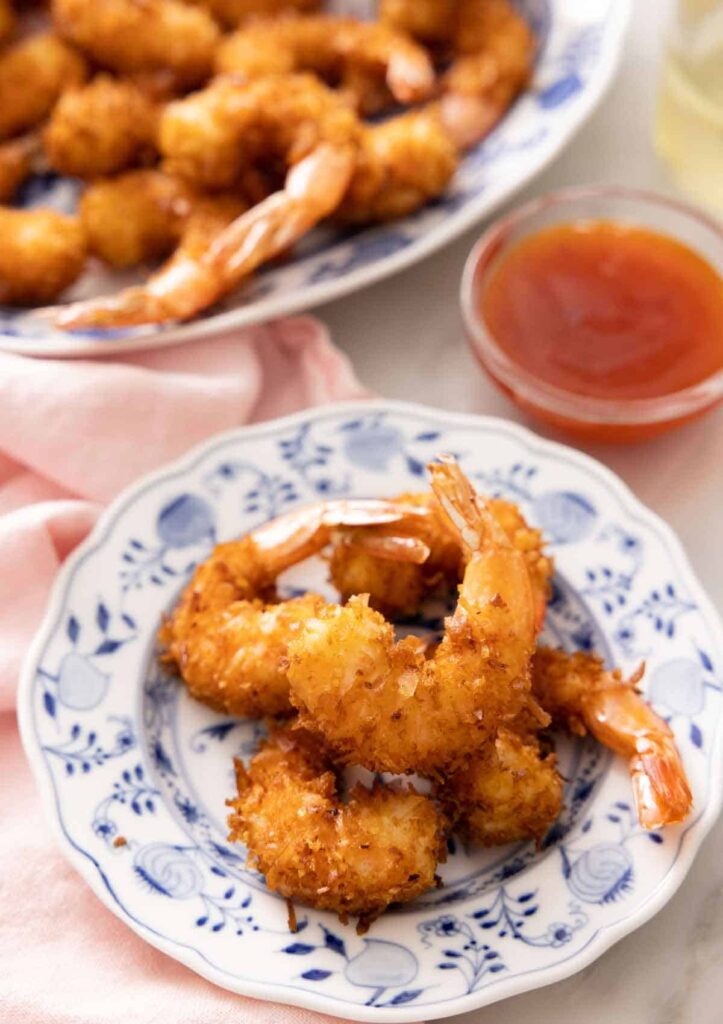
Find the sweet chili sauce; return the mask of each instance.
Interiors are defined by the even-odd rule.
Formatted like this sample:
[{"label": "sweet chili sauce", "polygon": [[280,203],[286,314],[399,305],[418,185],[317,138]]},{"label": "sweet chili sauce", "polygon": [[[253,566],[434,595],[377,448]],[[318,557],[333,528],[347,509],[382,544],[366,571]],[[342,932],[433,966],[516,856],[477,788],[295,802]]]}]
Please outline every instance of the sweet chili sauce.
[{"label": "sweet chili sauce", "polygon": [[509,358],[540,381],[583,397],[621,401],[665,397],[702,381],[723,367],[723,279],[707,261],[680,241],[646,228],[601,219],[550,226],[516,243],[491,268],[477,294],[477,306],[488,331]]}]

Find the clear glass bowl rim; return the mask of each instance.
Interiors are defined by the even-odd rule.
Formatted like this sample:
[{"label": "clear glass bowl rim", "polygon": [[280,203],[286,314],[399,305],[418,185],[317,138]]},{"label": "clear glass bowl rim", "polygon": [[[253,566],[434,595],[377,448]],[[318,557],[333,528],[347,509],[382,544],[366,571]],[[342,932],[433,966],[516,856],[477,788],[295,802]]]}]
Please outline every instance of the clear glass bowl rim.
[{"label": "clear glass bowl rim", "polygon": [[472,248],[465,263],[460,288],[460,303],[467,336],[475,354],[495,379],[519,399],[555,416],[584,423],[619,425],[637,425],[663,423],[702,411],[723,397],[723,368],[686,389],[653,398],[617,399],[594,398],[568,391],[540,380],[504,352],[486,327],[475,305],[475,281],[479,267],[505,247],[509,234],[543,211],[588,200],[623,199],[674,211],[718,236],[723,254],[723,226],[713,217],[683,202],[645,190],[616,186],[579,186],[560,190],[529,201],[494,222]]}]

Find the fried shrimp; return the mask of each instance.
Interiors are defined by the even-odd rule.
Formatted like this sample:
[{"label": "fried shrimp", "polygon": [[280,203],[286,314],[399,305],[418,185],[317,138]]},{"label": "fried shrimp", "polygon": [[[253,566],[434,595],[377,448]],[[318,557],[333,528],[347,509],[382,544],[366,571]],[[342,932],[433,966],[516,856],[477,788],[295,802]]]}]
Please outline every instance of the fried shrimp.
[{"label": "fried shrimp", "polygon": [[32,172],[35,162],[41,151],[40,139],[36,134],[32,133],[0,144],[0,203],[8,202],[12,199],[20,186]]},{"label": "fried shrimp", "polygon": [[555,754],[542,755],[538,741],[532,736],[523,738],[511,729],[501,728],[493,742],[488,743],[459,770],[447,776],[435,791],[458,833],[469,841],[482,846],[490,846],[531,839],[539,843],[559,815],[562,802],[563,783],[556,766]]},{"label": "fried shrimp", "polygon": [[361,597],[352,597],[346,606],[326,605],[289,644],[289,677],[292,703],[299,709],[301,724],[321,735],[343,763],[357,763],[376,771],[436,773],[461,762],[525,707],[530,698],[529,663],[535,636],[534,598],[525,556],[517,550],[451,458],[442,463],[429,466],[434,492],[458,536],[467,560],[455,613],[446,621],[444,638],[428,659],[424,642],[412,636],[396,642],[393,627]]},{"label": "fried shrimp", "polygon": [[214,52],[219,39],[219,30],[207,10],[176,0],[52,0],[52,17],[59,33],[82,50],[100,66],[121,74],[168,69],[186,86],[200,85],[211,74]]},{"label": "fried shrimp", "polygon": [[253,22],[224,39],[216,52],[216,72],[240,74],[251,79],[272,73],[288,73],[296,71],[313,71],[348,95],[357,107],[365,113],[375,112],[379,107],[379,84],[385,82],[391,97],[401,103],[420,102],[431,94],[435,81],[434,69],[425,50],[403,33],[377,23],[321,15],[301,18],[271,19]]},{"label": "fried shrimp", "polygon": [[385,501],[349,499],[301,508],[264,525],[243,539],[218,546],[208,560],[198,567],[170,620],[163,626],[159,637],[166,650],[164,661],[177,667],[192,696],[220,710],[249,717],[288,713],[291,709],[285,664],[288,643],[308,619],[318,614],[325,602],[311,593],[282,603],[273,603],[275,579],[282,571],[325,548],[338,526],[347,528],[400,520],[404,516],[419,516],[418,511]]},{"label": "fried shrimp", "polygon": [[459,164],[458,154],[435,105],[425,109],[408,112],[381,123],[365,126],[360,149],[350,184],[339,208],[333,216],[341,223],[360,224],[390,220],[407,215],[444,192]]},{"label": "fried shrimp", "polygon": [[535,50],[534,37],[526,22],[507,0],[461,0],[458,11],[453,47],[455,59],[443,79],[442,111],[445,122],[461,150],[473,146],[490,131],[529,81]]},{"label": "fried shrimp", "polygon": [[202,188],[225,189],[236,186],[249,166],[280,163],[291,168],[323,142],[342,148],[358,146],[362,126],[346,102],[311,74],[281,74],[245,83],[229,78],[217,78],[207,88],[166,106],[160,123],[160,147],[167,170]]},{"label": "fried shrimp", "polygon": [[442,78],[441,117],[460,151],[473,146],[489,132],[529,80],[534,56],[534,37],[526,22],[507,0],[382,0],[380,14],[383,23],[406,32],[426,43],[435,45],[440,54],[451,63]]},{"label": "fried shrimp", "polygon": [[89,84],[67,90],[56,105],[44,134],[44,145],[51,167],[62,174],[83,178],[92,178],[113,174],[135,165],[149,162],[155,154],[155,142],[159,112],[157,105],[133,82],[116,79],[106,74],[99,74]]},{"label": "fried shrimp", "polygon": [[240,761],[236,761],[238,796],[229,802],[229,840],[247,844],[250,864],[264,874],[268,887],[284,897],[338,913],[344,921],[349,915],[359,915],[362,929],[392,903],[409,902],[435,884],[437,863],[444,858],[445,819],[432,801],[409,786],[375,784],[372,789],[356,784],[345,802],[340,799],[332,763],[313,738],[298,730],[276,729],[246,770]]},{"label": "fried shrimp", "polygon": [[685,771],[671,730],[666,722],[657,715],[638,693],[637,686],[642,674],[642,668],[626,681],[619,670],[607,671],[598,657],[581,652],[573,654],[542,647],[536,651],[533,661],[533,688],[537,699],[554,720],[580,736],[589,731],[599,742],[628,759],[638,817],[643,828],[655,829],[684,820],[691,809],[692,798]]},{"label": "fried shrimp", "polygon": [[52,301],[80,275],[85,261],[86,247],[83,230],[78,219],[45,209],[12,209],[0,206],[0,302],[5,304],[26,305]]},{"label": "fried shrimp", "polygon": [[65,89],[84,80],[87,71],[85,60],[52,33],[32,35],[16,43],[0,55],[0,139],[6,139],[33,128],[46,118]]},{"label": "fried shrimp", "polygon": [[61,328],[112,327],[187,320],[231,291],[263,263],[285,251],[337,207],[348,185],[355,161],[354,134],[357,119],[330,91],[308,76],[281,76],[280,80],[264,79],[244,87],[225,80],[166,108],[162,122],[161,136],[168,144],[167,116],[171,113],[176,142],[175,157],[166,162],[167,170],[193,183],[231,186],[242,174],[243,140],[253,149],[253,139],[265,138],[267,154],[281,156],[289,168],[283,188],[235,219],[222,230],[207,232],[205,239],[194,234],[193,243],[177,253],[178,259],[142,286],[127,289],[116,295],[74,304],[55,313],[55,324]]},{"label": "fried shrimp", "polygon": [[[114,295],[73,303],[51,313],[56,324],[66,329],[85,326],[108,327],[187,319],[222,295],[219,274],[204,261],[208,250],[243,213],[247,204],[237,196],[219,194],[197,199],[184,217],[178,214],[181,200],[175,210],[168,213],[156,207],[155,235],[150,224],[126,223],[126,234],[111,241],[105,229],[97,219],[91,225],[92,244],[95,252],[103,251],[117,260],[127,258],[135,245],[138,252],[144,245],[148,254],[157,245],[159,250],[166,247],[161,243],[172,241],[176,227],[181,227],[179,244],[172,255],[143,285],[129,287]],[[89,201],[84,204],[84,221],[90,224],[91,216]],[[121,255],[121,245],[129,246]],[[164,223],[169,233],[163,236]],[[97,218],[97,204],[94,211]]]},{"label": "fried shrimp", "polygon": [[[160,259],[179,247],[173,259],[175,268],[183,256],[191,257],[194,247],[203,246],[246,208],[246,204],[239,196],[222,194],[208,195],[199,192],[182,180],[155,169],[129,171],[115,178],[95,182],[88,187],[80,202],[79,213],[87,235],[89,250],[112,266],[124,268]],[[164,276],[174,271],[169,264],[157,273]]]},{"label": "fried shrimp", "polygon": [[[450,527],[434,496],[426,493],[400,495],[396,500],[406,504],[417,504],[429,509],[429,517],[411,525],[417,532],[415,536],[429,548],[430,554],[424,562],[396,565],[388,559],[394,554],[396,544],[407,540],[397,525],[377,527],[347,535],[342,531],[335,537],[330,560],[330,578],[345,600],[353,594],[369,594],[371,606],[390,617],[408,616],[417,612],[424,597],[443,586],[447,587],[458,584],[464,569],[464,554],[457,535]],[[524,554],[530,574],[535,602],[537,630],[541,628],[545,613],[553,567],[552,559],[545,554],[541,532],[529,526],[515,504],[498,498],[487,500],[487,507],[517,549]],[[376,548],[371,548],[370,539],[376,539]]]}]

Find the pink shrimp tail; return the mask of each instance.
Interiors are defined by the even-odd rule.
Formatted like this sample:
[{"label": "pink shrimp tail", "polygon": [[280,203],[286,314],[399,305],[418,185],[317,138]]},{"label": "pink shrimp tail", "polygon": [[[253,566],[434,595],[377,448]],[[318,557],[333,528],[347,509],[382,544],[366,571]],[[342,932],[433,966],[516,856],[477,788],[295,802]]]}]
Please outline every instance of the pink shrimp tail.
[{"label": "pink shrimp tail", "polygon": [[689,813],[692,803],[692,796],[680,757],[673,741],[663,737],[660,741],[651,739],[639,745],[646,748],[637,752],[630,762],[630,771],[639,821],[643,828],[652,830],[683,821]]}]

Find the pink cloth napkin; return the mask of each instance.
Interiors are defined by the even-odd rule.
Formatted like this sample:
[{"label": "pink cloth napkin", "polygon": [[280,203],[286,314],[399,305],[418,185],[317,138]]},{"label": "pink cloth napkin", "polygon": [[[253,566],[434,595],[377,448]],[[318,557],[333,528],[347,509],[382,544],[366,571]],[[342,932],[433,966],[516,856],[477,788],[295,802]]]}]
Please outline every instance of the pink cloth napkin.
[{"label": "pink cloth napkin", "polygon": [[56,849],[20,746],[14,710],[18,671],[29,642],[40,621],[50,585],[61,561],[89,531],[103,505],[135,478],[172,459],[215,432],[333,400],[362,397],[365,393],[319,323],[304,316],[181,347],[125,356],[122,362],[36,360],[0,353],[0,823],[0,1020],[9,1024],[175,1024],[239,1024],[307,1024],[329,1020],[311,1012],[252,1001],[222,991],[143,942],[104,908]]}]

